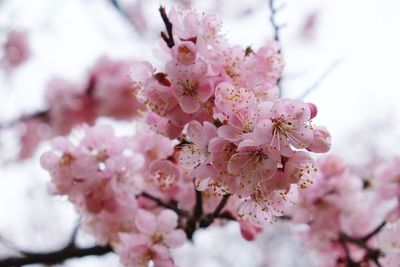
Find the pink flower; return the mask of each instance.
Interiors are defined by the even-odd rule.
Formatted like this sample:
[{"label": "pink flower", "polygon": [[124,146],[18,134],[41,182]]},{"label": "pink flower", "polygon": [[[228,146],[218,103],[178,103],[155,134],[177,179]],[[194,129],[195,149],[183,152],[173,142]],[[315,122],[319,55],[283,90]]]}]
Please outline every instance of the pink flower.
[{"label": "pink flower", "polygon": [[135,220],[135,225],[138,231],[138,235],[146,239],[148,243],[154,246],[164,246],[168,248],[176,248],[180,246],[184,243],[186,239],[186,235],[183,230],[175,228],[178,226],[178,215],[171,210],[164,210],[159,214],[157,216],[152,213],[145,210],[140,210],[137,214]]},{"label": "pink flower", "polygon": [[223,82],[218,84],[218,85],[215,89],[215,104],[217,108],[227,116],[235,112],[248,108],[256,106],[256,99],[254,93],[250,89],[244,88],[237,88],[230,83]]},{"label": "pink flower", "polygon": [[49,114],[50,124],[56,133],[64,135],[68,134],[74,125],[84,123],[93,124],[96,118],[96,105],[92,97],[85,94],[86,86],[73,84],[68,81],[62,79],[54,78],[48,84],[46,95],[47,101],[50,105],[49,110]]},{"label": "pink flower", "polygon": [[311,127],[309,124],[310,116],[310,109],[308,105],[300,101],[287,99],[285,100],[280,100],[274,103],[270,102],[264,102],[259,106],[262,111],[260,113],[262,118],[269,118],[272,122],[272,135],[271,146],[280,151],[283,156],[291,156],[293,153],[293,148],[299,149],[308,147],[311,143],[313,139],[313,132]]},{"label": "pink flower", "polygon": [[256,116],[256,111],[253,109],[241,109],[243,110],[236,111],[230,114],[228,124],[222,126],[218,128],[218,136],[219,136],[238,145],[242,141],[250,136],[254,129],[256,122],[255,120]]},{"label": "pink flower", "polygon": [[298,184],[301,189],[303,189],[314,183],[315,178],[318,174],[318,170],[317,163],[312,159],[308,153],[304,152],[295,152],[293,156],[289,158],[289,159],[285,164],[284,170],[284,174],[288,180],[292,183]]},{"label": "pink flower", "polygon": [[194,63],[196,59],[197,55],[197,49],[194,43],[190,41],[184,41],[180,43],[175,45],[172,50],[172,54],[174,58],[175,59],[180,63],[187,66]]},{"label": "pink flower", "polygon": [[279,158],[278,151],[266,147],[262,147],[250,145],[239,147],[237,152],[230,159],[228,163],[228,172],[239,177],[240,181],[239,196],[249,196],[258,183],[269,179],[273,177],[277,169],[278,160]]},{"label": "pink flower", "polygon": [[193,121],[188,124],[187,129],[187,137],[191,144],[186,145],[182,148],[180,156],[180,163],[183,168],[190,170],[194,169],[204,164],[209,164],[211,161],[210,153],[208,150],[208,146],[211,139],[217,136],[217,128],[212,124],[206,121],[202,126],[198,121]]},{"label": "pink flower", "polygon": [[176,126],[176,125],[172,123],[172,121],[167,118],[163,117],[160,116],[153,112],[150,112],[146,114],[145,122],[150,126],[150,128],[153,130],[157,133],[165,136],[171,139],[174,139],[180,136],[183,127]]},{"label": "pink flower", "polygon": [[170,189],[175,185],[176,185],[180,177],[180,173],[178,167],[170,161],[168,160],[155,160],[157,161],[153,161],[149,167],[150,177],[151,180],[161,191],[165,191]]},{"label": "pink flower", "polygon": [[398,237],[400,236],[400,221],[395,222],[395,223],[385,226],[383,230],[379,233],[378,240],[379,247],[383,253],[383,258],[379,260],[385,267],[394,266],[398,266],[400,263],[400,242]]},{"label": "pink flower", "polygon": [[145,109],[144,105],[138,102],[134,94],[134,89],[128,76],[129,69],[136,63],[132,61],[122,61],[112,60],[106,57],[101,57],[96,63],[92,69],[89,76],[88,86],[93,93],[93,97],[96,102],[98,116],[106,116],[118,119],[130,119],[138,115],[138,112]]},{"label": "pink flower", "polygon": [[[106,243],[117,235],[117,232],[123,229],[129,229],[137,208],[136,197],[142,190],[143,184],[142,177],[138,176],[142,165],[142,158],[134,152],[130,139],[115,136],[111,127],[107,126],[98,126],[91,128],[85,126],[74,131],[75,140],[70,141],[66,138],[60,137],[52,140],[52,149],[41,156],[42,167],[49,171],[52,177],[52,185],[54,193],[68,196],[69,200],[74,203],[77,209],[82,216],[89,231],[95,234],[102,243]],[[89,227],[93,223],[97,227]],[[112,214],[112,217],[105,214]]]},{"label": "pink flower", "polygon": [[207,65],[205,61],[199,59],[189,66],[182,65],[175,61],[169,62],[166,66],[167,72],[172,81],[172,89],[174,94],[178,101],[180,106],[184,112],[190,114],[194,113],[200,109],[202,103],[205,103],[211,96],[213,92],[209,79],[207,79]]},{"label": "pink flower", "polygon": [[344,161],[339,155],[334,154],[330,154],[325,156],[318,159],[318,165],[320,169],[324,176],[328,178],[331,176],[337,176],[342,174],[346,171],[347,167],[345,162]]},{"label": "pink flower", "polygon": [[264,186],[256,186],[253,191],[249,198],[244,199],[244,201],[239,206],[237,211],[238,215],[241,220],[247,220],[254,226],[259,227],[263,226],[267,223],[271,223],[275,221],[275,216],[283,216],[288,204],[294,204],[294,202],[297,198],[297,192],[295,188],[287,192],[284,190],[271,190]]},{"label": "pink flower", "polygon": [[[135,225],[138,232],[120,235],[120,239],[121,243],[117,245],[117,253],[120,255],[122,263],[127,266],[148,266],[149,261],[153,260],[156,266],[174,266],[169,249],[182,246],[186,239],[186,234],[180,229],[176,230],[178,222],[178,218],[177,214],[170,210],[164,210],[157,216],[150,212],[145,210],[138,210],[135,220]],[[162,265],[167,263],[173,265]]]},{"label": "pink flower", "polygon": [[144,157],[145,162],[144,166],[149,167],[152,162],[158,160],[165,159],[173,154],[174,142],[164,136],[160,135],[153,131],[145,131],[140,133],[136,136],[135,149],[138,152]]}]

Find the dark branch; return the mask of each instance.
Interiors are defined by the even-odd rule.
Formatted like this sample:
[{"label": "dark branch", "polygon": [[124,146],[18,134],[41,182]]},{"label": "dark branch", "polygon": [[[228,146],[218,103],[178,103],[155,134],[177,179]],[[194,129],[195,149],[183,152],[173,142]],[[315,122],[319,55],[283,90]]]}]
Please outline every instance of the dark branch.
[{"label": "dark branch", "polygon": [[277,24],[276,19],[276,13],[280,10],[276,8],[275,7],[274,0],[269,0],[269,8],[271,12],[270,18],[270,22],[272,26],[274,33],[274,40],[278,42],[280,42],[280,33],[279,31],[281,27]]},{"label": "dark branch", "polygon": [[17,119],[12,120],[4,123],[0,123],[0,129],[9,128],[13,127],[19,124],[19,123],[23,123],[32,120],[39,120],[44,122],[48,122],[49,120],[49,113],[46,109],[46,111],[41,111],[31,114],[23,116]]},{"label": "dark branch", "polygon": [[166,34],[163,30],[161,33],[161,36],[166,43],[169,48],[172,48],[175,44],[173,36],[172,29],[173,26],[169,19],[163,6],[160,6],[159,11],[166,28]]},{"label": "dark branch", "polygon": [[[368,244],[369,239],[371,238],[381,231],[381,230],[386,224],[386,222],[382,222],[379,226],[370,233],[363,237],[357,238],[351,237],[344,233],[340,233],[338,241],[343,246],[345,253],[345,259],[339,259],[345,261],[348,266],[358,266],[356,267],[364,266],[362,263],[364,262],[373,261],[377,267],[382,267],[378,259],[382,256],[382,252],[378,249],[370,246]],[[365,255],[363,260],[359,262],[354,262],[351,258],[347,245],[349,243],[357,246],[365,251]]]},{"label": "dark branch", "polygon": [[361,239],[365,242],[366,242],[371,238],[381,231],[382,229],[387,223],[386,221],[383,221],[379,226],[370,233],[366,235],[366,236]]},{"label": "dark branch", "polygon": [[178,215],[183,216],[188,216],[188,214],[186,211],[179,209],[179,208],[176,203],[172,202],[168,203],[166,203],[160,199],[149,194],[145,192],[143,192],[140,196],[147,198],[153,201],[158,205],[165,208],[170,209],[176,212]]},{"label": "dark branch", "polygon": [[212,215],[215,218],[219,217],[221,212],[226,205],[230,197],[230,195],[224,195],[222,199],[214,211]]},{"label": "dark branch", "polygon": [[101,246],[95,246],[87,248],[79,248],[75,246],[70,246],[69,246],[57,251],[46,253],[32,253],[24,252],[22,257],[11,257],[3,259],[0,259],[0,267],[17,267],[26,265],[31,264],[48,264],[48,265],[61,263],[68,259],[75,258],[79,258],[87,256],[98,256],[106,254],[112,252],[112,248],[108,246],[105,247]]},{"label": "dark branch", "polygon": [[122,5],[120,5],[118,0],[110,0],[111,5],[113,6],[115,10],[119,13],[126,19],[130,22],[131,22],[131,21],[129,14],[124,10],[125,9],[120,6]]}]

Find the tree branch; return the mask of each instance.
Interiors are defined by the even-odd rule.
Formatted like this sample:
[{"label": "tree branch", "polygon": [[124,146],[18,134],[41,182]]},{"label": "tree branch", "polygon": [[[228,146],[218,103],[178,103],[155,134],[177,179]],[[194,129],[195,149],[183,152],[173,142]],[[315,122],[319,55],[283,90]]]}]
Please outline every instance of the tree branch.
[{"label": "tree branch", "polygon": [[0,267],[17,267],[26,265],[31,264],[56,264],[64,262],[66,260],[73,258],[79,258],[87,256],[97,256],[104,255],[110,252],[112,252],[112,248],[109,246],[104,247],[102,246],[95,246],[87,248],[79,248],[74,245],[68,245],[62,249],[57,251],[46,253],[32,253],[24,252],[22,257],[11,257],[3,259],[0,259]]},{"label": "tree branch", "polygon": [[169,48],[172,48],[175,44],[172,30],[173,26],[169,19],[163,6],[160,6],[159,11],[166,28],[167,33],[166,34],[163,30],[161,33],[161,36],[166,43]]},{"label": "tree branch", "polygon": [[298,99],[303,99],[307,96],[313,91],[318,88],[318,87],[334,70],[339,66],[342,61],[342,59],[338,59],[329,66],[314,83],[299,96]]},{"label": "tree branch", "polygon": [[171,203],[166,203],[160,199],[149,194],[145,192],[143,192],[140,196],[144,197],[153,201],[158,205],[165,208],[170,209],[176,212],[178,215],[183,216],[188,216],[188,212],[185,211],[180,209],[179,208],[176,204],[177,203],[169,202]]},{"label": "tree branch", "polygon": [[[384,221],[375,229],[370,233],[363,237],[357,238],[351,237],[344,233],[340,233],[338,241],[343,247],[345,251],[346,257],[345,259],[347,266],[365,266],[361,263],[365,263],[369,261],[373,261],[377,267],[382,267],[379,261],[379,257],[381,257],[382,253],[379,249],[371,247],[367,244],[368,240],[380,232],[382,228],[386,225],[386,222]],[[347,243],[350,243],[357,246],[365,251],[365,255],[362,261],[358,262],[354,262],[351,258],[350,254],[348,250]]]},{"label": "tree branch", "polygon": [[215,218],[219,217],[221,212],[226,205],[231,195],[229,193],[228,195],[224,195],[222,199],[212,214],[213,217]]},{"label": "tree branch", "polygon": [[[276,8],[275,5],[275,1],[273,0],[268,0],[270,12],[271,12],[270,18],[270,22],[274,32],[274,40],[280,44],[279,50],[278,53],[282,55],[282,47],[280,43],[280,32],[281,26],[279,26],[276,20],[276,15],[279,10],[283,8],[283,6],[279,7],[281,8]],[[279,99],[282,95],[282,91],[281,84],[282,78],[283,77],[279,78],[277,83],[279,90]]]},{"label": "tree branch", "polygon": [[280,42],[280,32],[279,32],[281,27],[277,24],[276,20],[276,16],[277,12],[282,8],[276,9],[275,6],[274,0],[269,0],[269,8],[271,12],[270,18],[270,22],[272,26],[274,33],[274,40],[278,42]]}]

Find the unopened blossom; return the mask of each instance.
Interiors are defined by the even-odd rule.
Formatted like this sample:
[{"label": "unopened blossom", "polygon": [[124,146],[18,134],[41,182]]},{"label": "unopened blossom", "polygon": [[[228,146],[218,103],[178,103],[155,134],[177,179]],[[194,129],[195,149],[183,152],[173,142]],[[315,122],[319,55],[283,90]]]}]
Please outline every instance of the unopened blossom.
[{"label": "unopened blossom", "polygon": [[329,151],[331,147],[331,136],[330,134],[324,126],[318,126],[313,129],[313,140],[309,146],[308,145],[307,150],[318,153],[325,153]]},{"label": "unopened blossom", "polygon": [[3,45],[3,51],[4,53],[3,58],[0,59],[0,65],[4,68],[8,70],[17,67],[21,65],[29,59],[31,55],[31,51],[30,47],[28,43],[27,32],[21,31],[13,30],[8,33],[6,41]]}]

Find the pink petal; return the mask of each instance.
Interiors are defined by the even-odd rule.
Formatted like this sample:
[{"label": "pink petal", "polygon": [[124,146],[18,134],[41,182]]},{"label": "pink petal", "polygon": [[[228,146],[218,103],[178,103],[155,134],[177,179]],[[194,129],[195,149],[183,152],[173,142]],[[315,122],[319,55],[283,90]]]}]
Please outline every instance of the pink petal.
[{"label": "pink petal", "polygon": [[195,113],[200,107],[201,106],[199,102],[193,97],[187,96],[183,96],[179,98],[179,103],[183,111],[190,114]]},{"label": "pink petal", "polygon": [[240,133],[239,129],[236,128],[230,125],[224,125],[218,128],[218,135],[223,138],[230,141],[239,141],[241,136]]},{"label": "pink petal", "polygon": [[188,123],[187,132],[187,137],[188,137],[190,141],[197,145],[202,146],[206,146],[208,141],[204,135],[203,132],[203,126],[197,121],[192,121]]},{"label": "pink petal", "polygon": [[167,209],[165,210],[164,210],[159,214],[157,218],[158,226],[158,230],[164,233],[166,233],[170,232],[177,227],[178,223],[178,216],[174,211]]},{"label": "pink petal", "polygon": [[195,145],[191,144],[183,147],[180,153],[180,165],[184,168],[189,170],[192,169],[196,168],[198,166],[203,162],[204,158],[204,151],[203,151],[198,147]]},{"label": "pink petal", "polygon": [[184,244],[187,238],[187,237],[184,231],[180,229],[179,229],[169,233],[164,236],[165,243],[171,248],[175,248],[179,247]]},{"label": "pink petal", "polygon": [[157,225],[156,216],[152,213],[148,211],[144,210],[139,210],[136,215],[135,221],[135,225],[140,232],[150,235],[154,233],[157,229]]}]

